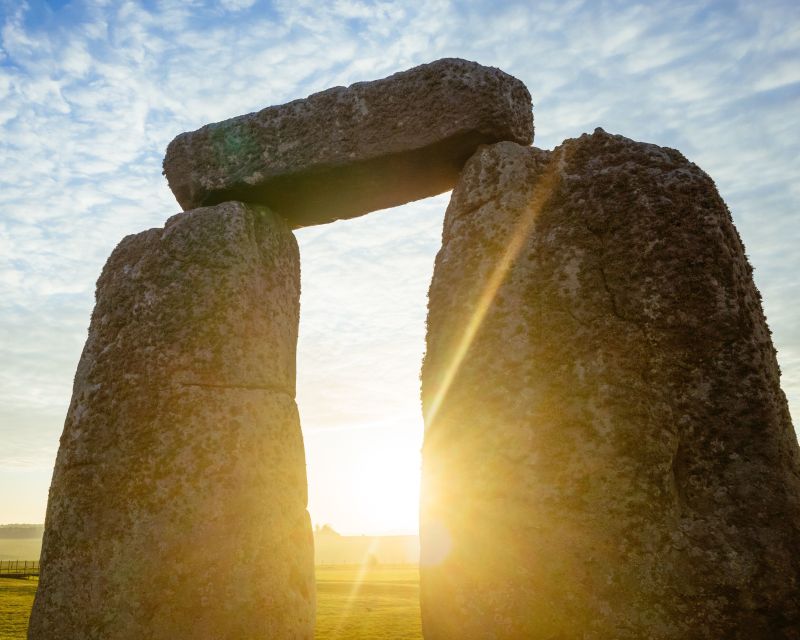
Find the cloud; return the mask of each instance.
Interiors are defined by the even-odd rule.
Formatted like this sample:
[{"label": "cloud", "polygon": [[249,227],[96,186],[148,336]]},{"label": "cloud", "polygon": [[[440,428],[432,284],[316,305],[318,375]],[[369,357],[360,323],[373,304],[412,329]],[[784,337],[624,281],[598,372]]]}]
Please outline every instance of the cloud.
[{"label": "cloud", "polygon": [[421,419],[419,404],[419,369],[424,349],[427,290],[433,270],[433,261],[441,239],[441,226],[447,199],[445,195],[349,221],[341,221],[325,227],[302,229],[297,232],[302,258],[301,328],[298,349],[299,390],[298,397],[304,425],[310,428],[377,422],[386,415],[414,413],[417,424]]},{"label": "cloud", "polygon": [[229,11],[237,12],[251,7],[255,4],[256,0],[221,0],[220,5],[225,9]]},{"label": "cloud", "polygon": [[[97,2],[76,0],[59,8],[7,2],[0,11],[0,401],[0,435],[4,443],[0,464],[50,465],[69,398],[71,382],[92,307],[94,283],[108,254],[123,235],[159,225],[179,209],[159,172],[165,146],[176,133],[330,87],[378,77],[440,57],[458,56],[501,67],[524,81],[534,95],[537,146],[548,148],[595,127],[679,149],[714,177],[733,214],[753,262],[784,373],[784,384],[794,415],[800,414],[800,307],[797,208],[800,168],[800,17],[792,2],[544,2],[432,1],[424,4],[355,0],[321,3],[310,0]],[[412,417],[418,405],[418,372],[423,343],[426,292],[447,198],[443,196],[358,220],[298,232],[303,254],[303,308],[299,354],[299,395],[304,422],[311,428],[380,423],[387,413]]]}]

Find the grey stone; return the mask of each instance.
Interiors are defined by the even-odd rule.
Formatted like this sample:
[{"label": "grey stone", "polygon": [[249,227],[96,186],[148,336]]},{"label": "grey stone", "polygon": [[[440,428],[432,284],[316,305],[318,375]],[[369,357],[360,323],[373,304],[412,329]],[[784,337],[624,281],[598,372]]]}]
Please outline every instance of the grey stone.
[{"label": "grey stone", "polygon": [[215,638],[313,638],[314,617],[313,543],[308,515],[304,452],[295,400],[294,362],[299,310],[299,260],[296,241],[283,220],[267,210],[232,202],[175,215],[165,226],[125,238],[110,256],[99,280],[89,335],[78,368],[50,491],[42,553],[42,572],[28,633],[31,640]]},{"label": "grey stone", "polygon": [[285,217],[294,228],[360,215],[451,190],[463,165],[479,144],[507,140],[530,145],[534,137],[530,94],[521,82],[501,70],[458,59],[442,59],[375,81],[328,89],[305,98],[203,127],[196,131],[179,135],[168,146],[163,170],[180,205],[186,209],[235,199],[267,205]]},{"label": "grey stone", "polygon": [[595,131],[547,152],[506,143],[481,148],[467,163],[449,205],[429,297],[427,349],[422,376],[426,431],[423,453],[421,605],[425,639],[759,639],[800,638],[800,453],[780,383],[774,348],[739,235],[710,177],[676,151]]}]

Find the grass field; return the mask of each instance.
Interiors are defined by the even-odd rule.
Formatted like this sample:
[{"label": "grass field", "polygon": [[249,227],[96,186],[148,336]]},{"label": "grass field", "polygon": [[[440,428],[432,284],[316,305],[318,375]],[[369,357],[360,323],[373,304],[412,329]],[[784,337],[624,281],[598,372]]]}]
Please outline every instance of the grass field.
[{"label": "grass field", "polygon": [[[378,566],[363,568],[349,565],[317,567],[317,617],[316,640],[418,640],[422,639],[418,599],[418,569],[412,566]],[[28,618],[37,584],[37,580],[0,579],[0,640],[23,640],[26,635]]]},{"label": "grass field", "polygon": [[349,566],[317,567],[317,615],[316,640],[354,640],[359,639],[382,640],[417,640],[422,638],[419,605],[419,588],[418,569],[414,566],[385,566],[380,565],[368,568]]},{"label": "grass field", "polygon": [[20,579],[0,578],[0,640],[20,640],[26,637],[28,619],[38,581],[34,579],[24,580]]},{"label": "grass field", "polygon": [[41,545],[41,538],[33,539],[0,539],[0,560],[39,560]]}]

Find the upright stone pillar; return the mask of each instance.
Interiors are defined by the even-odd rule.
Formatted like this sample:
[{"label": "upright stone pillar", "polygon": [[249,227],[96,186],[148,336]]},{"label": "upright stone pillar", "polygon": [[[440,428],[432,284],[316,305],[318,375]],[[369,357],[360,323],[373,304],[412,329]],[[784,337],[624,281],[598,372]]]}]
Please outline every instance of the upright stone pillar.
[{"label": "upright stone pillar", "polygon": [[284,222],[268,210],[233,202],[177,214],[162,228],[126,237],[111,255],[98,282],[96,304],[87,341],[78,368],[50,491],[42,555],[42,572],[28,634],[32,640],[84,640],[312,638],[314,618],[313,542],[307,513],[304,450],[295,401],[295,354],[299,306],[299,261],[296,241]]},{"label": "upright stone pillar", "polygon": [[467,163],[449,205],[430,291],[427,348],[422,377],[426,432],[423,453],[423,500],[421,514],[423,632],[426,639],[757,639],[800,638],[800,454],[780,382],[775,353],[741,241],[711,179],[676,151],[597,132],[566,142],[551,153],[506,142],[482,148]]}]

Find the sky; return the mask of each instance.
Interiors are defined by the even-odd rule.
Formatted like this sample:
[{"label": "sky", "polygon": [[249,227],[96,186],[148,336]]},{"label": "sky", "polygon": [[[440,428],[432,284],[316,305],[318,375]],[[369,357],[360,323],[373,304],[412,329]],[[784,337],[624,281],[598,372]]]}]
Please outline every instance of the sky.
[{"label": "sky", "polygon": [[[95,282],[108,255],[123,236],[161,225],[179,209],[160,171],[166,145],[178,133],[335,86],[379,78],[442,57],[460,57],[503,69],[523,81],[533,94],[536,146],[549,149],[598,126],[634,139],[676,148],[711,175],[731,210],[751,260],[773,336],[792,415],[800,416],[800,224],[800,5],[796,0],[739,2],[572,0],[528,2],[429,0],[424,3],[350,0],[88,1],[0,0],[0,522],[42,522],[54,459],[92,309]],[[415,532],[422,423],[419,401],[419,370],[424,347],[425,299],[449,194],[362,217],[298,231],[302,268],[300,337],[298,347],[298,400],[306,446],[310,510],[314,523],[329,523],[345,534]]]}]

